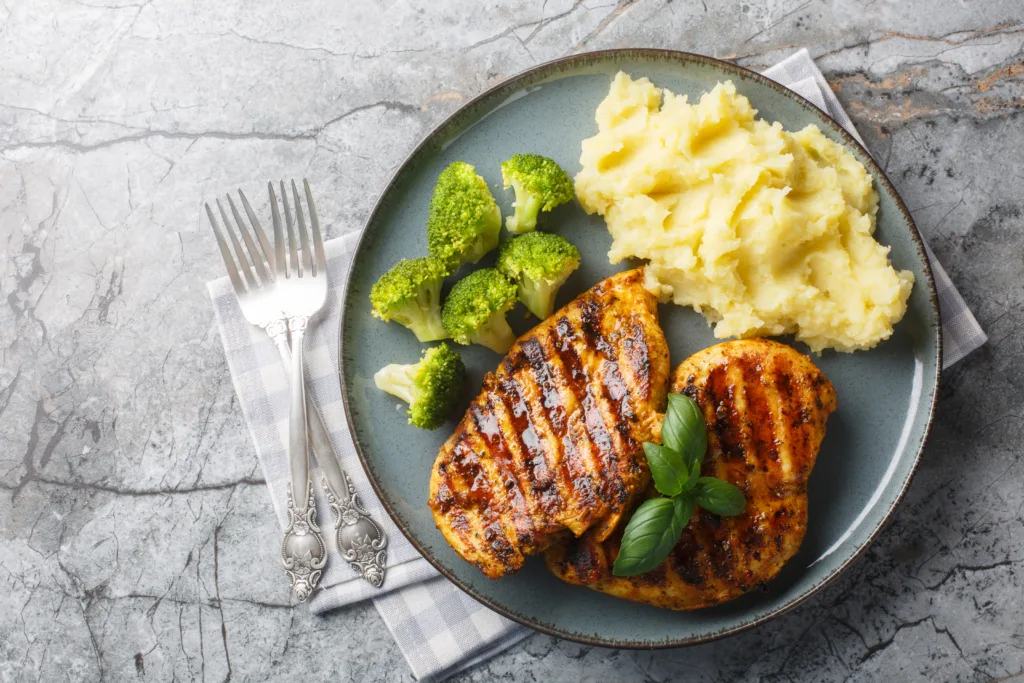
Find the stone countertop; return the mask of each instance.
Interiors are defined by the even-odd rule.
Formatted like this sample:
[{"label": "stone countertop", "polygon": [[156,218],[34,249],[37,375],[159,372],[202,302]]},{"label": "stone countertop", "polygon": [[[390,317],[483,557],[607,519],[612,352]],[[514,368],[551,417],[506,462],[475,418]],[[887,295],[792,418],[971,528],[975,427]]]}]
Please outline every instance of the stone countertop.
[{"label": "stone countertop", "polygon": [[1021,461],[1024,408],[1024,233],[1022,226],[1024,12],[1018,2],[696,0],[495,2],[188,2],[181,0],[56,0],[0,4],[0,240],[5,246],[0,279],[0,681],[185,680],[411,681],[409,670],[374,609],[366,603],[318,617],[291,607],[275,554],[279,533],[228,375],[203,283],[223,273],[201,200],[260,179],[307,175],[315,187],[330,237],[359,229],[390,171],[433,125],[487,86],[536,63],[581,50],[630,46],[676,47],[763,68],[803,46],[809,48],[988,334],[990,343],[945,374],[936,425],[915,480],[893,523],[842,578],[800,607],[763,627],[716,643],[674,651],[634,652],[584,647],[538,635],[455,680],[623,681],[1004,680],[1024,676],[1024,465]]}]

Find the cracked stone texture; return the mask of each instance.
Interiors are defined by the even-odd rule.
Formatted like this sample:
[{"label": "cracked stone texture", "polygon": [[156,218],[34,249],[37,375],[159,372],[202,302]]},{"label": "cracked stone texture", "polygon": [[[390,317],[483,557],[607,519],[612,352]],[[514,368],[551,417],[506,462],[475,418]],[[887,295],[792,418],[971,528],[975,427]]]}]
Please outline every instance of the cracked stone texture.
[{"label": "cracked stone texture", "polygon": [[274,552],[279,533],[232,389],[203,284],[222,270],[200,202],[261,178],[309,176],[331,237],[359,229],[384,181],[416,141],[452,110],[493,83],[538,62],[586,49],[641,45],[692,50],[762,68],[807,45],[993,341],[946,374],[934,432],[911,490],[890,527],[842,578],[802,606],[761,628],[713,644],[677,651],[635,652],[588,648],[538,635],[456,679],[460,681],[927,681],[1024,679],[1024,463],[1020,462],[1024,410],[1024,233],[1022,229],[1024,10],[1016,0],[959,3],[883,0],[576,1],[306,2],[54,0],[0,4],[0,294],[0,572],[0,681],[197,680],[411,681],[411,674],[374,609],[364,603],[319,618],[290,605]]}]

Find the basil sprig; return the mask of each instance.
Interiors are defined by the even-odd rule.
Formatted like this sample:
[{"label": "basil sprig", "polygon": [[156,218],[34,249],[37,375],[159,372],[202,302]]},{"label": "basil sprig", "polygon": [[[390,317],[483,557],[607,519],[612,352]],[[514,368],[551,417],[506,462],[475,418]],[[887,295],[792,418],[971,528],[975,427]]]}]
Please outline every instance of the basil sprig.
[{"label": "basil sprig", "polygon": [[692,468],[693,464],[702,462],[707,448],[707,435],[706,424],[701,409],[693,399],[682,394],[668,394],[668,407],[662,427],[662,443],[669,449],[679,454],[688,467]]},{"label": "basil sprig", "polygon": [[613,573],[618,576],[628,576],[645,573],[653,569],[666,557],[678,540],[689,515],[683,509],[689,509],[692,515],[692,506],[685,505],[681,498],[667,498],[661,497],[647,500],[637,509],[626,528],[619,554],[614,564]]},{"label": "basil sprig", "polygon": [[640,505],[626,526],[613,570],[615,576],[631,576],[648,572],[662,563],[674,547],[698,505],[718,516],[734,516],[743,512],[746,502],[742,491],[731,483],[712,477],[701,477],[700,472],[707,446],[707,430],[702,411],[694,400],[682,394],[669,394],[668,407],[662,426],[662,445],[646,442],[643,446],[657,491],[667,497],[652,498]]}]

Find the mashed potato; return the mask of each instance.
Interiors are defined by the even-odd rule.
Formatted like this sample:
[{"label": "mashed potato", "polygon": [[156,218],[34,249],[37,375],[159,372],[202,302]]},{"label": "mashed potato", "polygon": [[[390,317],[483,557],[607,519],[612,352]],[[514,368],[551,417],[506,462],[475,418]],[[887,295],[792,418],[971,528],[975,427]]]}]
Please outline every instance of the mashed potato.
[{"label": "mashed potato", "polygon": [[814,125],[793,134],[757,118],[747,98],[737,94],[731,82],[720,83],[694,106],[685,98],[619,72],[596,114],[599,133],[582,143],[581,171],[575,179],[577,195],[584,209],[604,216],[614,241],[608,256],[613,264],[631,255],[649,260],[646,286],[666,300],[693,307],[714,324],[716,338],[793,334],[817,352],[829,347],[843,351],[871,348],[892,334],[894,324],[902,318],[914,280],[910,271],[895,271],[888,261],[888,249],[873,239],[878,198],[866,169],[846,149],[826,138]]}]

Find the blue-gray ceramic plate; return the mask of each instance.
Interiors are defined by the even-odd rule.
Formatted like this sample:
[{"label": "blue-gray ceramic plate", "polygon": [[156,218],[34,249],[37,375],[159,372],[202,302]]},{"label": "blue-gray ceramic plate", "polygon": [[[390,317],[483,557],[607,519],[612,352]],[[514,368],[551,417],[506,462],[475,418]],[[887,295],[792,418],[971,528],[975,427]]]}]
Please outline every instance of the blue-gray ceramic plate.
[{"label": "blue-gray ceramic plate", "polygon": [[[355,445],[377,493],[399,527],[434,566],[469,594],[505,616],[544,632],[583,643],[620,647],[655,648],[698,643],[754,626],[796,605],[835,577],[864,549],[892,513],[907,488],[929,430],[940,372],[941,338],[935,291],[919,234],[897,193],[867,152],[814,105],[753,72],[706,57],[660,50],[617,50],[573,56],[530,69],[472,100],[438,127],[411,154],[382,193],[359,242],[347,286],[341,334],[341,374],[344,398]],[[877,238],[890,247],[895,267],[912,270],[916,279],[908,310],[891,339],[871,351],[846,354],[827,352],[814,360],[836,386],[839,409],[828,419],[827,434],[809,483],[809,526],[800,551],[765,589],[717,607],[691,612],[675,612],[625,601],[561,582],[546,571],[542,558],[532,558],[517,575],[493,582],[458,557],[437,531],[426,503],[432,461],[456,422],[430,433],[413,428],[394,399],[376,389],[371,376],[384,364],[416,361],[423,348],[406,329],[371,318],[368,295],[373,282],[397,260],[426,254],[425,223],[432,189],[439,172],[455,159],[472,163],[491,186],[506,216],[513,196],[501,188],[500,162],[517,152],[537,152],[553,158],[572,175],[579,171],[580,141],[596,133],[594,113],[619,69],[694,98],[728,78],[764,117],[795,131],[813,122],[833,139],[847,146],[872,174],[880,197]],[[559,294],[558,306],[624,267],[607,262],[610,237],[600,216],[587,216],[575,202],[542,215],[543,227],[563,235],[579,247],[583,264]],[[691,310],[667,304],[659,309],[674,365],[717,341],[703,318]],[[483,347],[460,348],[470,373],[463,409],[479,388],[483,373],[495,369],[501,358]],[[520,306],[509,318],[518,333],[529,328]]]}]

